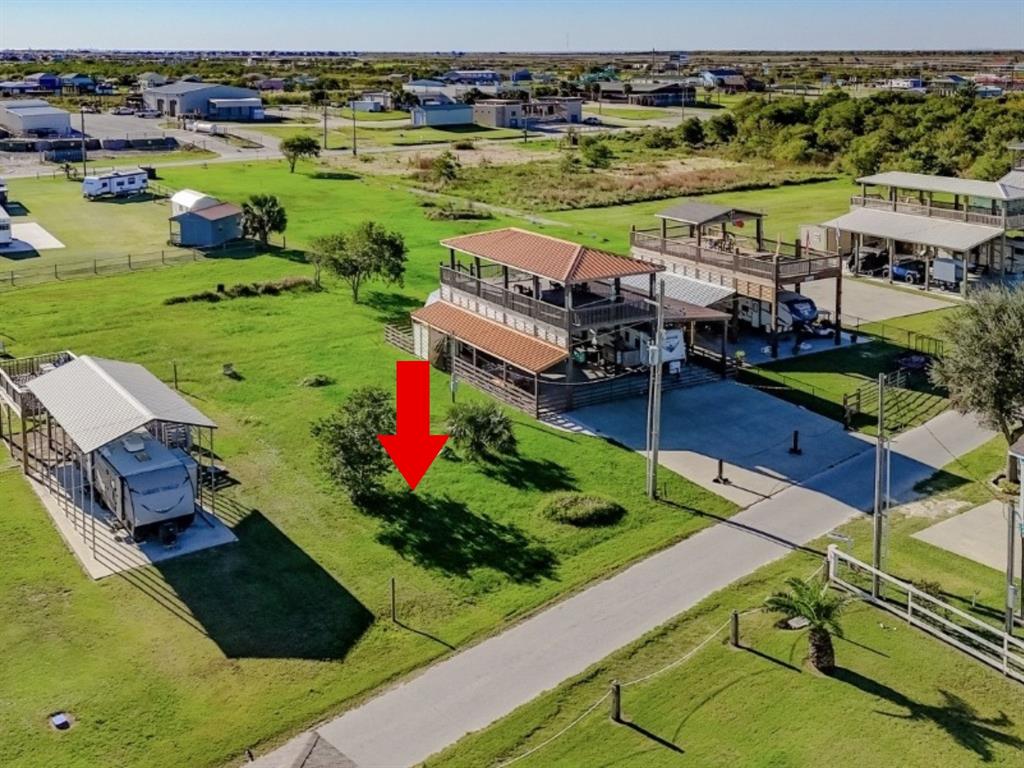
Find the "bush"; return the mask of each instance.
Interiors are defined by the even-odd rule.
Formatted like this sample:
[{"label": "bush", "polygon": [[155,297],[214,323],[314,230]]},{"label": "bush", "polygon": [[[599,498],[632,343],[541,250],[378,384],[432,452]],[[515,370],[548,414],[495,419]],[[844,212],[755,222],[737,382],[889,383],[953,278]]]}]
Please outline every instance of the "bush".
[{"label": "bush", "polygon": [[228,287],[221,293],[214,291],[206,291],[184,296],[174,296],[164,299],[163,304],[170,305],[192,302],[207,302],[214,303],[222,300],[263,295],[276,296],[284,292],[310,290],[315,289],[315,283],[312,279],[305,277],[287,277],[280,280],[250,284],[240,283]]},{"label": "bush", "polygon": [[453,204],[449,203],[442,206],[426,211],[425,216],[431,220],[485,220],[493,218],[493,214],[489,211],[485,209],[468,206],[456,206]]},{"label": "bush", "polygon": [[517,454],[517,442],[513,432],[511,419],[497,404],[490,402],[473,403],[467,402],[454,404],[449,411],[447,426],[450,441],[461,454],[471,461],[491,460],[503,456]]},{"label": "bush", "polygon": [[625,509],[615,501],[603,497],[572,493],[562,493],[550,497],[541,504],[541,513],[550,520],[579,527],[591,527],[615,524],[625,515]]},{"label": "bush", "polygon": [[335,380],[330,376],[323,374],[314,374],[301,379],[300,386],[304,387],[315,388],[327,386],[333,384]]},{"label": "bush", "polygon": [[453,142],[452,147],[456,150],[475,150],[475,145],[473,140],[465,140],[461,140]]}]

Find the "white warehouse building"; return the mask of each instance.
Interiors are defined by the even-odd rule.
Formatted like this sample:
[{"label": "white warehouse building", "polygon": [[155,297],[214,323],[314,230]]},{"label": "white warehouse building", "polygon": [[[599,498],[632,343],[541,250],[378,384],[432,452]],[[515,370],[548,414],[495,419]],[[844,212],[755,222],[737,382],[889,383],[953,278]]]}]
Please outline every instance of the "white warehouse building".
[{"label": "white warehouse building", "polygon": [[15,100],[0,101],[0,126],[13,136],[66,136],[71,133],[70,114],[65,110],[50,106],[44,99],[17,99]]}]

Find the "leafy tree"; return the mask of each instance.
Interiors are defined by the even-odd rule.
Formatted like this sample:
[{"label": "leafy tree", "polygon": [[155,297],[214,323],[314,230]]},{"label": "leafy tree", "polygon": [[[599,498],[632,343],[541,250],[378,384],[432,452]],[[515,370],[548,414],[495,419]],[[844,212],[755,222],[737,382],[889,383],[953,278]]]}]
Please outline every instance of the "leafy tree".
[{"label": "leafy tree", "polygon": [[847,602],[845,598],[830,591],[827,583],[815,580],[805,580],[794,577],[786,580],[788,591],[776,592],[765,600],[765,609],[781,614],[787,619],[801,617],[808,621],[809,660],[814,668],[826,674],[831,674],[835,668],[835,654],[831,636],[843,638],[843,632],[839,619]]},{"label": "leafy tree", "polygon": [[737,135],[737,129],[736,122],[731,114],[727,113],[721,115],[717,115],[710,119],[704,126],[705,139],[713,142],[722,144],[730,142]]},{"label": "leafy tree", "polygon": [[578,155],[574,150],[563,152],[559,165],[560,172],[564,175],[574,175],[580,172],[582,164]]},{"label": "leafy tree", "polygon": [[329,100],[328,93],[324,88],[314,87],[310,92],[309,96],[311,104],[316,105],[322,105]]},{"label": "leafy tree", "polygon": [[[1021,423],[1024,414],[1024,291],[996,287],[976,291],[958,311],[946,316],[940,326],[939,335],[944,342],[944,355],[932,366],[931,377],[935,383],[948,389],[953,407],[960,413],[976,412],[985,425],[1000,432],[1009,446],[1024,432]],[[1006,475],[1013,482],[1019,481],[1016,462],[1007,458]]]},{"label": "leafy tree", "polygon": [[287,215],[279,200],[275,195],[265,194],[255,194],[242,204],[243,215],[242,220],[244,234],[248,237],[256,237],[262,244],[267,245],[271,233],[283,233],[287,226]]},{"label": "leafy tree", "polygon": [[407,249],[402,235],[387,229],[374,221],[362,222],[353,232],[328,235],[315,238],[311,244],[311,250],[317,252],[324,267],[349,284],[354,302],[358,304],[360,288],[366,280],[377,279],[402,285],[407,258]]},{"label": "leafy tree", "polygon": [[581,139],[580,146],[584,162],[591,168],[606,168],[610,166],[615,154],[608,145],[603,141],[595,137],[585,136]]},{"label": "leafy tree", "polygon": [[493,460],[500,457],[517,454],[517,443],[512,427],[512,421],[498,405],[492,402],[465,402],[454,404],[448,412],[447,431],[455,448],[471,461]]},{"label": "leafy tree", "polygon": [[362,507],[378,496],[382,487],[380,482],[392,466],[390,459],[377,438],[378,434],[394,434],[396,427],[395,405],[391,394],[381,388],[366,387],[353,391],[333,413],[315,422],[311,428],[311,433],[316,442],[320,467],[333,482],[345,491],[356,505]]},{"label": "leafy tree", "polygon": [[310,135],[299,134],[285,139],[280,142],[280,150],[285,157],[289,164],[290,172],[294,173],[295,167],[298,160],[305,157],[318,157],[320,153],[320,144],[317,139]]},{"label": "leafy tree", "polygon": [[703,144],[705,137],[704,127],[702,121],[696,117],[691,117],[684,120],[679,129],[682,141],[689,146],[694,147]]},{"label": "leafy tree", "polygon": [[445,150],[432,161],[431,168],[431,173],[434,179],[443,185],[457,180],[461,165],[456,155],[449,150]]}]

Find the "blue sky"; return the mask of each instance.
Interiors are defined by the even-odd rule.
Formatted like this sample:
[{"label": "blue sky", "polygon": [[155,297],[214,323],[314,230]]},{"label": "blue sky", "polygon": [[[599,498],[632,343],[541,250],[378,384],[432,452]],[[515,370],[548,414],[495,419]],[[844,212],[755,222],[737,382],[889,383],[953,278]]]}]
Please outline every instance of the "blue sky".
[{"label": "blue sky", "polygon": [[359,0],[0,0],[0,48],[43,48],[296,49],[445,51],[458,50],[495,51],[778,49],[985,49],[1024,47],[1024,0],[739,0],[518,0]]}]

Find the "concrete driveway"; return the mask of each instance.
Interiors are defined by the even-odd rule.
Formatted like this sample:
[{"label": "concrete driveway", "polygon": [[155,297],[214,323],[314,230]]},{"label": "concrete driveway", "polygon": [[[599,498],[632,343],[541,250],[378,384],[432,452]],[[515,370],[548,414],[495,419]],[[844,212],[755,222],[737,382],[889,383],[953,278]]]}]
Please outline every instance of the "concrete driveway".
[{"label": "concrete driveway", "polygon": [[[745,507],[769,497],[792,484],[798,484],[840,462],[872,448],[870,440],[845,432],[838,423],[761,391],[728,380],[664,393],[662,406],[663,420],[659,464]],[[645,451],[646,398],[637,398],[580,409],[567,414],[564,419],[580,430],[613,439],[638,451]],[[794,429],[800,431],[801,456],[789,453]],[[718,459],[724,460],[724,475],[729,483],[715,483]]]},{"label": "concrete driveway", "polygon": [[[843,290],[843,305],[844,325],[852,325],[852,320],[877,321],[953,306],[952,302],[929,295],[922,290],[900,290],[856,279],[844,279]],[[835,279],[804,283],[801,292],[812,299],[819,308],[835,312]]]}]

